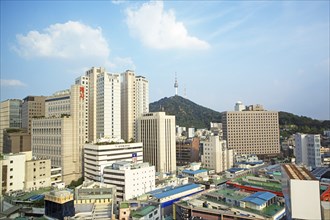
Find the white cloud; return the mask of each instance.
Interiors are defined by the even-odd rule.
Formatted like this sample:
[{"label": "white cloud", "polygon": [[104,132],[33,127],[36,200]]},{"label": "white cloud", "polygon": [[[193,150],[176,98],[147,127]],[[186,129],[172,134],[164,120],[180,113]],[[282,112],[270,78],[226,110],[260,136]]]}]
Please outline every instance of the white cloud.
[{"label": "white cloud", "polygon": [[127,17],[126,22],[130,31],[131,35],[132,35],[140,39],[146,46],[157,49],[169,49],[173,48],[194,49],[206,49],[210,47],[208,43],[197,38],[189,35],[186,28],[182,22],[177,22],[173,10],[164,11],[164,6],[162,1],[157,1],[155,2],[144,3],[140,8],[135,10],[130,8],[126,10]]},{"label": "white cloud", "polygon": [[17,45],[13,48],[19,55],[26,58],[37,57],[46,57],[67,58],[71,59],[75,58],[90,57],[100,57],[107,58],[110,52],[108,44],[104,37],[103,37],[101,28],[93,28],[77,21],[69,21],[65,23],[59,23],[51,25],[41,32],[37,31],[31,31],[25,35],[19,34],[16,36],[17,40]]},{"label": "white cloud", "polygon": [[24,87],[27,85],[19,80],[12,79],[8,80],[4,79],[0,79],[1,83],[1,86],[12,87]]}]

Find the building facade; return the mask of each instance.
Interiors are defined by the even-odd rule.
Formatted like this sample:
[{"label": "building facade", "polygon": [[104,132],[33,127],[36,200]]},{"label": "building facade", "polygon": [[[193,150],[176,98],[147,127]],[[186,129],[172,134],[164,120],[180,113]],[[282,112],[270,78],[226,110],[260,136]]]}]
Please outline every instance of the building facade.
[{"label": "building facade", "polygon": [[320,143],[321,138],[320,135],[306,134],[301,134],[297,133],[299,134],[295,134],[295,149],[296,163],[312,167],[313,168],[320,167],[321,165]]},{"label": "building facade", "polygon": [[255,154],[259,155],[272,156],[276,155],[280,153],[279,134],[279,123],[278,112],[274,111],[266,111],[259,105],[248,106],[245,111],[229,111],[222,113],[222,117],[223,133],[224,139],[227,140],[227,145],[229,149],[234,149],[236,153],[241,154]]},{"label": "building facade", "polygon": [[115,185],[117,189],[117,199],[123,201],[131,199],[144,194],[155,189],[155,167],[151,166],[147,163],[133,163],[125,161],[121,161],[123,162],[118,162],[114,163],[110,166],[104,167],[104,183]]},{"label": "building facade", "polygon": [[143,114],[149,112],[149,84],[148,80],[144,77],[135,75],[134,71],[128,70],[121,74],[122,78],[121,89],[121,118],[122,126],[121,130],[122,138],[127,141],[136,140],[136,126],[137,118]]},{"label": "building facade", "polygon": [[22,128],[26,130],[28,132],[27,133],[31,134],[31,126],[32,118],[45,116],[45,101],[46,97],[44,96],[28,96],[24,98],[22,104]]},{"label": "building facade", "polygon": [[165,112],[154,112],[152,113],[146,113],[141,116],[138,120],[138,131],[137,140],[143,143],[143,149],[144,153],[143,160],[144,162],[148,162],[156,167],[156,172],[176,172],[176,151],[175,116],[170,116],[165,114]]},{"label": "building facade", "polygon": [[189,164],[193,162],[198,162],[199,160],[199,152],[200,142],[199,138],[185,139],[183,139],[177,138],[176,143],[176,159],[177,165],[179,165],[180,166]]},{"label": "building facade", "polygon": [[201,142],[202,147],[203,151],[202,153],[201,160],[205,168],[214,169],[216,173],[222,172],[232,167],[234,163],[234,150],[232,149],[228,149],[227,146],[226,141],[222,140],[219,139],[219,136],[209,136],[207,140]]},{"label": "building facade", "polygon": [[83,172],[82,162],[83,156],[83,147],[86,141],[86,132],[85,121],[87,120],[84,113],[85,109],[85,102],[83,92],[85,87],[78,85],[73,85],[70,90],[58,92],[46,99],[46,118],[36,118],[32,120],[32,129],[31,140],[33,153],[37,158],[50,159],[52,167],[61,167],[63,180],[66,184],[70,184],[71,180],[76,180],[82,176]]},{"label": "building facade", "polygon": [[96,137],[99,138],[107,137],[110,138],[121,138],[121,118],[120,120],[121,115],[120,100],[121,102],[120,95],[120,77],[119,75],[102,72],[97,75],[96,90],[96,95],[97,93],[96,100]]},{"label": "building facade", "polygon": [[[282,176],[282,191],[285,199],[286,213],[286,217],[288,220],[295,219],[321,219],[320,190],[320,184],[318,180],[306,169],[304,167],[300,167],[294,164],[285,164],[281,166]],[[302,193],[307,192],[309,193]]]},{"label": "building facade", "polygon": [[143,150],[142,143],[112,143],[106,140],[101,140],[95,143],[89,144],[85,144],[84,149],[84,176],[85,180],[91,180],[99,182],[104,182],[104,168],[107,166],[111,166],[113,163],[121,161],[126,161],[143,162]]},{"label": "building facade", "polygon": [[28,151],[31,151],[31,135],[21,129],[4,129],[3,132],[3,153],[16,153]]},{"label": "building facade", "polygon": [[2,101],[0,104],[0,153],[3,152],[3,130],[7,128],[13,128],[18,129],[16,128],[21,128],[21,115],[22,101],[18,99],[7,99],[9,100]]}]

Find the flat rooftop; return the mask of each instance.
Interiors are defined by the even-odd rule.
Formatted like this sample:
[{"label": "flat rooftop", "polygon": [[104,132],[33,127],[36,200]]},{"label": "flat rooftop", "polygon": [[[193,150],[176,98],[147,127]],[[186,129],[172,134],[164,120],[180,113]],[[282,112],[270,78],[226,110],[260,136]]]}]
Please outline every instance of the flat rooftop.
[{"label": "flat rooftop", "polygon": [[188,184],[177,187],[170,189],[167,188],[167,190],[162,191],[159,193],[156,191],[151,192],[151,193],[155,198],[160,199],[173,195],[180,193],[196,188],[200,187],[202,185],[191,183],[193,184]]},{"label": "flat rooftop", "polygon": [[283,167],[283,168],[289,177],[290,179],[305,180],[317,180],[310,171],[309,171],[305,168],[304,167],[300,167],[294,164],[285,164],[281,166]]}]

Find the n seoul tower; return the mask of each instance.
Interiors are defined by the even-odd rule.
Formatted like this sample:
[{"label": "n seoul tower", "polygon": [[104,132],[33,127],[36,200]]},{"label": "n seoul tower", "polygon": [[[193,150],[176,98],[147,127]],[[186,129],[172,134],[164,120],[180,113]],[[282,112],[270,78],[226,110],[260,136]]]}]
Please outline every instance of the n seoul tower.
[{"label": "n seoul tower", "polygon": [[175,84],[174,82],[175,93],[176,97],[178,94],[178,84],[176,74],[175,75]]}]

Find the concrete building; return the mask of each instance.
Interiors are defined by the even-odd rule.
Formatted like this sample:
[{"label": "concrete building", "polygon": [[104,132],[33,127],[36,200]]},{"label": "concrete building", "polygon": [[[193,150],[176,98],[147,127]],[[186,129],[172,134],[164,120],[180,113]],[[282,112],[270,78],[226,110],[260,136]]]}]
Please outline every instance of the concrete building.
[{"label": "concrete building", "polygon": [[122,129],[121,127],[122,138],[127,141],[131,141],[132,139],[136,140],[136,120],[144,113],[149,112],[149,82],[145,77],[141,76],[135,76],[134,71],[128,70],[121,74],[122,78],[121,89],[121,119]]},{"label": "concrete building", "polygon": [[4,154],[2,160],[2,165],[1,169],[2,173],[2,186],[3,193],[19,191],[26,190],[35,190],[43,187],[47,187],[51,186],[51,179],[50,177],[51,173],[50,160],[43,160],[37,159],[32,157],[32,151],[28,151],[14,154]]},{"label": "concrete building", "polygon": [[114,163],[110,166],[105,167],[103,173],[104,183],[115,185],[117,188],[117,199],[123,201],[131,199],[144,194],[155,189],[155,166],[149,166],[149,163],[133,163],[124,161]]},{"label": "concrete building", "polygon": [[103,219],[113,219],[114,215],[114,205],[116,202],[116,186],[97,182],[89,181],[84,181],[83,184],[75,188],[74,202],[75,204],[75,211],[76,213],[75,218],[80,219],[96,219],[94,218]]},{"label": "concrete building", "polygon": [[96,99],[97,97],[96,104],[97,108],[96,109],[96,137],[99,138],[107,137],[110,138],[121,138],[121,111],[120,104],[121,100],[120,95],[120,79],[119,75],[102,72],[97,75],[96,90],[97,94]]},{"label": "concrete building", "polygon": [[321,165],[320,140],[322,140],[321,139],[320,135],[306,134],[301,134],[297,133],[299,134],[295,134],[295,151],[294,151],[296,158],[296,163],[299,164],[314,168],[322,166]]},{"label": "concrete building", "polygon": [[202,148],[203,150],[201,158],[201,160],[205,168],[214,169],[216,173],[219,173],[224,171],[232,167],[234,163],[234,150],[232,149],[228,149],[226,143],[227,142],[223,140],[219,140],[219,136],[209,136],[207,140],[201,141]]},{"label": "concrete building", "polygon": [[46,118],[36,118],[32,120],[32,130],[31,137],[33,155],[38,158],[51,159],[52,167],[61,167],[63,180],[66,184],[70,184],[71,180],[76,180],[82,176],[83,170],[82,172],[83,147],[86,141],[86,132],[85,121],[88,120],[84,117],[85,105],[85,96],[80,92],[84,90],[84,86],[73,85],[70,90],[60,91],[51,96],[46,98]]},{"label": "concrete building", "polygon": [[178,139],[177,137],[176,142],[176,157],[177,165],[179,166],[186,165],[193,162],[198,162],[199,160],[199,148],[200,142],[199,138],[185,139]]},{"label": "concrete building", "polygon": [[284,195],[286,208],[286,216],[288,220],[295,219],[321,219],[320,183],[308,170],[303,167],[300,167],[293,164],[283,164],[282,167],[282,190]]},{"label": "concrete building", "polygon": [[31,135],[21,129],[4,129],[3,132],[3,153],[16,153],[28,151],[31,151]]},{"label": "concrete building", "polygon": [[3,130],[7,128],[21,128],[21,113],[22,101],[18,99],[7,99],[9,100],[2,101],[0,104],[0,153],[4,152],[3,151]]},{"label": "concrete building", "polygon": [[28,96],[24,98],[22,104],[22,128],[26,130],[28,134],[31,134],[31,128],[32,118],[45,116],[45,101],[46,97],[44,96]]},{"label": "concrete building", "polygon": [[227,140],[227,145],[229,149],[234,149],[236,153],[241,154],[254,154],[266,156],[272,156],[276,155],[280,153],[279,134],[279,125],[278,112],[274,111],[267,111],[263,109],[261,105],[255,105],[247,107],[245,111],[230,111],[222,113],[223,135],[224,139]]},{"label": "concrete building", "polygon": [[29,151],[27,155],[26,154],[25,173],[25,190],[36,190],[40,188],[47,187],[51,186],[51,161],[47,159],[41,159],[33,158],[32,155],[32,151]]},{"label": "concrete building", "polygon": [[138,162],[143,162],[143,150],[142,143],[115,143],[106,139],[102,139],[97,142],[90,144],[85,144],[84,149],[84,176],[85,180],[91,180],[99,182],[103,182],[104,167],[111,166],[113,163],[121,161]]},{"label": "concrete building", "polygon": [[144,154],[143,161],[148,162],[156,167],[156,172],[176,172],[176,146],[175,123],[175,116],[170,116],[165,114],[165,112],[154,112],[152,113],[146,113],[138,119],[138,133],[137,140],[143,143],[143,148]]}]

